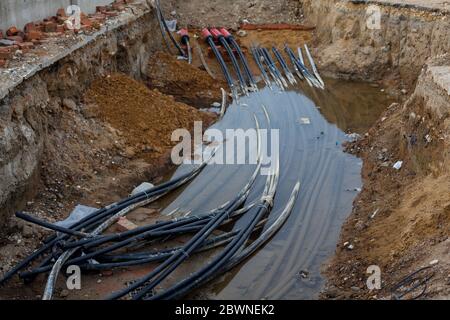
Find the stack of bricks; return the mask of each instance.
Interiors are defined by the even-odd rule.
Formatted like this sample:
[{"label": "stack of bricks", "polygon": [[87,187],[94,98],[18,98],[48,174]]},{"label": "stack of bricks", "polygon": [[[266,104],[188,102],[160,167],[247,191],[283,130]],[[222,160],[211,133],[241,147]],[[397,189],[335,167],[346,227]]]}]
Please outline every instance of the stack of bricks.
[{"label": "stack of bricks", "polygon": [[[31,22],[26,24],[23,31],[14,26],[5,31],[0,30],[0,68],[4,68],[8,66],[8,61],[12,59],[19,49],[23,54],[29,52],[34,46],[43,42],[45,38],[52,36],[58,36],[68,32],[78,33],[81,30],[73,30],[69,21],[70,20],[66,13],[65,9],[62,8],[57,11],[56,15],[46,18],[42,21],[36,22]],[[100,29],[101,25],[105,22],[108,17],[118,16],[118,11],[124,11],[125,5],[133,2],[133,0],[115,0],[110,6],[97,6],[95,14],[87,15],[82,12],[80,22],[82,31],[91,31],[95,29]]]}]

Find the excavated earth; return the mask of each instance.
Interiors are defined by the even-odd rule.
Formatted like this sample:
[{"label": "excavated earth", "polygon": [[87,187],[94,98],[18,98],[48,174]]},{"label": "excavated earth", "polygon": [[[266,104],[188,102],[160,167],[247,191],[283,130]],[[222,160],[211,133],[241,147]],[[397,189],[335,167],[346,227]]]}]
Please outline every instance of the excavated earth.
[{"label": "excavated earth", "polygon": [[[380,7],[383,17],[380,31],[366,28],[367,4],[359,1],[309,0],[269,1],[172,1],[164,1],[164,10],[184,26],[199,28],[206,26],[225,26],[237,31],[241,23],[299,23],[316,28],[313,32],[252,30],[237,38],[246,50],[253,43],[283,45],[285,41],[293,47],[308,42],[322,74],[336,78],[369,81],[380,90],[400,95],[398,103],[391,104],[362,139],[346,144],[345,150],[364,159],[362,174],[364,186],[354,203],[352,212],[344,224],[335,255],[322,268],[328,280],[321,299],[388,299],[392,297],[391,287],[407,275],[429,265],[434,275],[429,282],[423,298],[446,299],[450,298],[450,170],[449,136],[450,76],[450,23],[448,11],[439,2],[407,1],[408,6],[399,6],[397,1],[369,1]],[[226,86],[211,55],[207,53],[207,60],[217,78],[213,80],[200,67],[200,61],[195,54],[193,67],[164,53],[154,13],[150,11],[132,22],[72,54],[27,80],[2,100],[0,126],[6,132],[0,143],[2,174],[5,178],[0,189],[2,205],[0,216],[4,227],[0,241],[0,274],[8,270],[35,247],[48,233],[11,217],[14,211],[23,209],[51,222],[65,219],[76,204],[101,207],[127,196],[137,184],[147,180],[156,184],[165,179],[174,169],[169,160],[170,134],[174,128],[191,128],[194,121],[201,120],[209,124],[215,121],[214,114],[198,111],[222,100],[220,89]],[[58,291],[58,298],[101,298],[115,285],[139,276],[144,270],[137,270],[130,279],[124,274],[93,275],[88,281],[99,289],[86,296],[68,296],[67,292]],[[0,290],[0,298],[39,299],[44,278],[27,287],[16,279]],[[367,290],[367,268],[373,264],[382,270],[382,290]],[[134,213],[133,218],[142,223],[161,218],[159,206]],[[392,167],[397,161],[403,161],[400,171]]]}]

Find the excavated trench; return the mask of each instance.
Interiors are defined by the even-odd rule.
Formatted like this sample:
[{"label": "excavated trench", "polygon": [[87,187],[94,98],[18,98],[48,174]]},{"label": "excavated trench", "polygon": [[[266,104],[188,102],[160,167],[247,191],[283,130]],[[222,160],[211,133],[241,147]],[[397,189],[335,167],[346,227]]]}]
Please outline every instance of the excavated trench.
[{"label": "excavated trench", "polygon": [[[166,1],[165,12],[175,9],[180,24],[194,23],[193,27],[216,24],[237,28],[239,20],[247,18],[256,23],[288,22],[314,25],[315,31],[249,31],[239,41],[246,50],[255,42],[268,46],[310,44],[321,72],[328,76],[325,90],[313,89],[303,83],[282,91],[261,86],[261,90],[232,102],[223,118],[197,109],[204,109],[221,100],[220,88],[227,86],[212,55],[206,59],[217,79],[213,80],[200,67],[198,56],[191,67],[165,53],[153,11],[147,12],[123,26],[111,31],[22,83],[2,99],[2,108],[7,114],[1,125],[14,134],[8,138],[12,147],[4,149],[13,172],[5,171],[9,185],[2,184],[2,223],[8,227],[0,247],[1,271],[6,272],[48,233],[10,217],[15,210],[24,209],[50,222],[64,219],[76,204],[102,207],[127,196],[133,187],[144,181],[158,183],[180,175],[191,168],[187,164],[176,168],[170,161],[170,132],[181,127],[192,130],[194,121],[202,120],[205,126],[221,130],[254,128],[254,113],[263,128],[280,130],[280,183],[272,213],[276,214],[284,207],[296,182],[301,181],[300,195],[289,219],[269,243],[239,266],[191,294],[192,298],[225,299],[304,299],[325,298],[372,298],[373,294],[364,288],[366,267],[377,263],[392,274],[386,281],[391,283],[433,257],[422,253],[431,247],[444,262],[449,216],[445,193],[448,155],[441,155],[448,124],[448,96],[432,84],[438,98],[430,99],[425,90],[435,78],[424,71],[412,97],[400,108],[415,86],[428,53],[422,45],[411,48],[410,39],[405,42],[398,39],[410,24],[420,29],[421,23],[435,30],[433,39],[416,34],[421,44],[431,40],[433,57],[446,50],[446,44],[442,42],[448,22],[443,19],[441,25],[430,16],[418,16],[414,10],[384,7],[390,26],[396,18],[405,21],[400,32],[369,34],[362,26],[364,7],[345,1],[289,1],[294,10],[284,13],[282,1],[253,8],[239,1],[226,9],[234,14],[227,19],[216,12],[214,0],[208,6],[193,2]],[[206,212],[223,204],[245,185],[254,169],[247,165],[210,165],[189,185],[148,207],[138,210],[128,218],[140,226],[165,218],[177,208],[180,217],[189,212]],[[64,299],[100,299],[146,273],[148,266],[86,274],[83,290],[75,292],[65,291],[63,281],[59,281],[56,297]],[[40,298],[45,278],[40,277],[25,286],[17,279],[0,289],[0,298]],[[173,275],[181,279],[214,256],[213,252],[196,256]],[[413,150],[400,137],[432,136],[431,144]],[[430,202],[429,217],[407,216],[407,205],[411,202],[421,210]],[[248,200],[257,199],[263,191],[265,177],[259,177]],[[212,16],[195,22],[190,15],[200,7]],[[425,199],[419,190],[422,186],[429,189],[434,185],[439,190],[437,195]],[[404,245],[389,245],[390,237],[382,234],[387,227]],[[406,170],[393,173],[392,164],[399,159],[404,159]],[[447,289],[438,282],[433,288],[436,295],[444,295]],[[394,228],[413,218],[411,231]],[[448,63],[445,57],[430,64],[437,68]],[[428,117],[425,125],[414,122],[420,114]],[[371,226],[373,212],[378,212],[380,221]],[[448,266],[441,264],[437,272],[443,276]],[[270,5],[275,6],[276,22],[271,16]],[[234,229],[250,218],[245,214]],[[403,198],[412,188],[416,191],[410,198]],[[387,41],[391,51],[387,55],[383,41]],[[411,54],[417,57],[412,64],[407,63]],[[424,219],[425,228],[415,227]],[[350,12],[351,22],[342,17]],[[410,235],[419,229],[419,237]],[[207,46],[197,39],[204,51]],[[239,7],[246,7],[245,17]],[[272,214],[267,225],[277,217]],[[256,64],[250,66],[256,74]]]}]

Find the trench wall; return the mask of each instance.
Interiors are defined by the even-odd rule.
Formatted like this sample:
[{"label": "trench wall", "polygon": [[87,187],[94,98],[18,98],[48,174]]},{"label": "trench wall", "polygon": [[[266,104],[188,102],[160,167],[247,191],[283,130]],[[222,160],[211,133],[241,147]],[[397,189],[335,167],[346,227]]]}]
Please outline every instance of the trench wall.
[{"label": "trench wall", "polygon": [[0,29],[6,29],[14,25],[21,29],[22,29],[27,22],[42,20],[47,17],[55,15],[59,8],[66,8],[71,5],[79,5],[83,12],[90,13],[95,12],[95,7],[101,5],[106,5],[112,3],[112,0],[0,0]]},{"label": "trench wall", "polygon": [[131,18],[125,20],[113,28],[109,28],[98,33],[96,37],[81,47],[74,45],[77,49],[52,63],[11,89],[7,95],[0,99],[0,227],[4,225],[15,210],[20,210],[35,193],[37,184],[40,180],[40,166],[49,126],[58,126],[58,123],[52,123],[50,114],[55,107],[60,109],[64,112],[61,99],[68,98],[81,103],[81,97],[95,78],[108,73],[118,71],[125,73],[137,79],[142,77],[148,60],[151,54],[160,48],[161,40],[153,10],[146,7]]},{"label": "trench wall", "polygon": [[[450,17],[448,11],[429,8],[409,6],[405,7],[399,6],[397,2],[372,1],[368,2],[343,0],[299,0],[303,8],[304,14],[307,20],[317,26],[316,33],[317,49],[316,54],[324,72],[342,77],[369,80],[378,80],[396,73],[404,83],[406,87],[413,87],[421,71],[427,60],[446,53],[450,51]],[[369,28],[367,22],[370,17],[368,9],[371,4],[379,8],[381,15],[380,28],[373,29]]]}]

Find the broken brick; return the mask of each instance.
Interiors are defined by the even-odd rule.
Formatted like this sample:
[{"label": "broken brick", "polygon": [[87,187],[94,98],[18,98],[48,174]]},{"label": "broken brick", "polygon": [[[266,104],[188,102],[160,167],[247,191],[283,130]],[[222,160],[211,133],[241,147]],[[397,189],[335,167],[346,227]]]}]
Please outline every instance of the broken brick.
[{"label": "broken brick", "polygon": [[105,6],[97,6],[96,8],[96,12],[99,13],[103,13],[107,11],[107,7]]},{"label": "broken brick", "polygon": [[57,25],[57,29],[56,32],[60,33],[64,33],[65,32],[65,28],[63,24],[59,24],[61,25]]},{"label": "broken brick", "polygon": [[91,19],[90,19],[87,17],[82,17],[80,20],[82,26],[91,27],[92,27],[92,23]]},{"label": "broken brick", "polygon": [[24,43],[19,43],[18,46],[20,50],[24,53],[28,53],[30,50],[34,48],[34,46],[33,42],[22,42]]},{"label": "broken brick", "polygon": [[37,29],[37,27],[35,23],[33,22],[29,22],[31,23],[27,23],[24,28],[25,33],[32,31],[36,31]]},{"label": "broken brick", "polygon": [[103,275],[101,276],[109,277],[113,276],[113,271],[111,270],[102,270],[101,274]]},{"label": "broken brick", "polygon": [[93,19],[98,22],[101,23],[105,22],[106,18],[105,14],[97,13],[93,15],[92,18]]},{"label": "broken brick", "polygon": [[126,218],[127,217],[123,217],[119,219],[119,220],[116,224],[119,230],[119,232],[124,232],[136,229],[138,226]]},{"label": "broken brick", "polygon": [[113,10],[121,11],[125,9],[124,5],[119,3],[113,3],[111,6]]},{"label": "broken brick", "polygon": [[18,46],[13,45],[15,46],[0,47],[0,59],[2,60],[6,60],[11,59],[15,52],[16,50],[17,52]]},{"label": "broken brick", "polygon": [[57,16],[51,16],[49,17],[48,17],[44,19],[43,20],[44,23],[49,22],[57,22],[58,18]]},{"label": "broken brick", "polygon": [[61,8],[57,10],[57,17],[67,17],[66,12],[64,8]]},{"label": "broken brick", "polygon": [[7,60],[0,59],[0,68],[6,68],[7,64]]},{"label": "broken brick", "polygon": [[6,32],[6,35],[9,36],[14,36],[18,35],[19,31],[15,26],[10,27]]},{"label": "broken brick", "polygon": [[118,13],[113,11],[109,11],[102,13],[106,15],[106,16],[113,17],[118,16]]},{"label": "broken brick", "polygon": [[47,21],[43,23],[44,31],[44,32],[49,33],[58,31],[57,30],[57,23],[53,21]]},{"label": "broken brick", "polygon": [[60,24],[64,24],[68,19],[68,17],[58,17],[57,23]]},{"label": "broken brick", "polygon": [[43,35],[42,32],[38,31],[30,31],[26,33],[24,39],[25,41],[29,41],[38,40],[42,39]]}]

